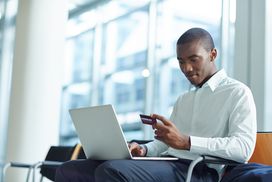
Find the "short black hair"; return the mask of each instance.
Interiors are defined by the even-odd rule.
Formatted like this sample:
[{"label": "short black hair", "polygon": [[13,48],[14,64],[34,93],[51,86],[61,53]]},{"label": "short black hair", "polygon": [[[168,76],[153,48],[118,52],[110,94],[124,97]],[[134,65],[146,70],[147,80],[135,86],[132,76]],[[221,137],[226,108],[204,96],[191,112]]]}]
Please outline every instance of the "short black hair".
[{"label": "short black hair", "polygon": [[213,39],[209,32],[201,28],[192,28],[188,30],[181,35],[177,42],[177,45],[181,45],[183,44],[192,42],[196,40],[202,40],[204,48],[208,51],[213,50],[211,49],[215,48]]}]

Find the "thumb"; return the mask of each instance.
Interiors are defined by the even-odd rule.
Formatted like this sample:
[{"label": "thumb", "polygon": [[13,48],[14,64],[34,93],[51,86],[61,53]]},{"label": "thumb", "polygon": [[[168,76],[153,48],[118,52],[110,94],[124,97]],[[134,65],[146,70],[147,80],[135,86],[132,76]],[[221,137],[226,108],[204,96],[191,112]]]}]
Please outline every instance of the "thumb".
[{"label": "thumb", "polygon": [[151,117],[154,118],[158,119],[158,120],[162,121],[163,124],[167,126],[172,125],[172,122],[171,121],[167,119],[163,116],[156,114],[151,114]]}]

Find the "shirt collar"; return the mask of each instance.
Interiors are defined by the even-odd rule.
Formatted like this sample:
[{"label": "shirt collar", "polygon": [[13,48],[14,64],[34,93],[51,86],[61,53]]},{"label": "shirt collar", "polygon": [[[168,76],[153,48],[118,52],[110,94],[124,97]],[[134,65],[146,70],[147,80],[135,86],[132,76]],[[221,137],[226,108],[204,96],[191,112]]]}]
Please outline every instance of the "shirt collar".
[{"label": "shirt collar", "polygon": [[209,88],[213,91],[219,86],[223,79],[224,79],[228,76],[227,75],[224,69],[222,69],[220,70],[213,75],[206,83],[204,83],[202,87],[211,87]]}]

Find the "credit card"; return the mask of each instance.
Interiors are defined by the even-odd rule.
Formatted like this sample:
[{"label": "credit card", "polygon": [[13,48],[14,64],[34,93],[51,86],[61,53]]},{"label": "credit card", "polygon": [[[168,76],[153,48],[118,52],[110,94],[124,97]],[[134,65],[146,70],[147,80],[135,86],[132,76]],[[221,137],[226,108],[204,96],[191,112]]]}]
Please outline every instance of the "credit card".
[{"label": "credit card", "polygon": [[140,114],[140,116],[142,123],[152,125],[156,123],[157,122],[155,118],[152,118],[152,117],[148,115]]}]

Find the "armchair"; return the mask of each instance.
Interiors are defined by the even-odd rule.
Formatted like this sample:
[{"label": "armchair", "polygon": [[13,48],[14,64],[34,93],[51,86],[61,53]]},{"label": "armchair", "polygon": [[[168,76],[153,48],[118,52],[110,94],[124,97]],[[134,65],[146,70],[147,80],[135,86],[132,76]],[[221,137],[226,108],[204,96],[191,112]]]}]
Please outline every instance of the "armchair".
[{"label": "armchair", "polygon": [[[272,165],[272,132],[257,132],[257,138],[255,148],[253,154],[248,162],[248,164],[241,163],[234,161],[216,157],[212,156],[201,156],[193,161],[191,163],[189,167],[187,175],[186,182],[190,182],[194,167],[199,163],[202,162],[209,164],[223,164],[231,166],[235,166],[239,167],[239,175],[235,174],[230,174],[228,175],[233,175],[227,179],[221,179],[224,181],[233,181],[234,178],[239,178],[245,170],[250,170],[252,171],[247,171],[247,175],[249,175],[253,172],[255,176],[258,175],[264,175],[258,178],[263,179],[271,179],[272,175],[272,166],[266,166],[268,165]],[[249,177],[246,177],[247,180],[244,181],[247,181]],[[248,166],[251,165],[252,163],[252,166]],[[231,173],[235,173],[235,170],[234,172]],[[258,170],[257,172],[255,171]]]}]

